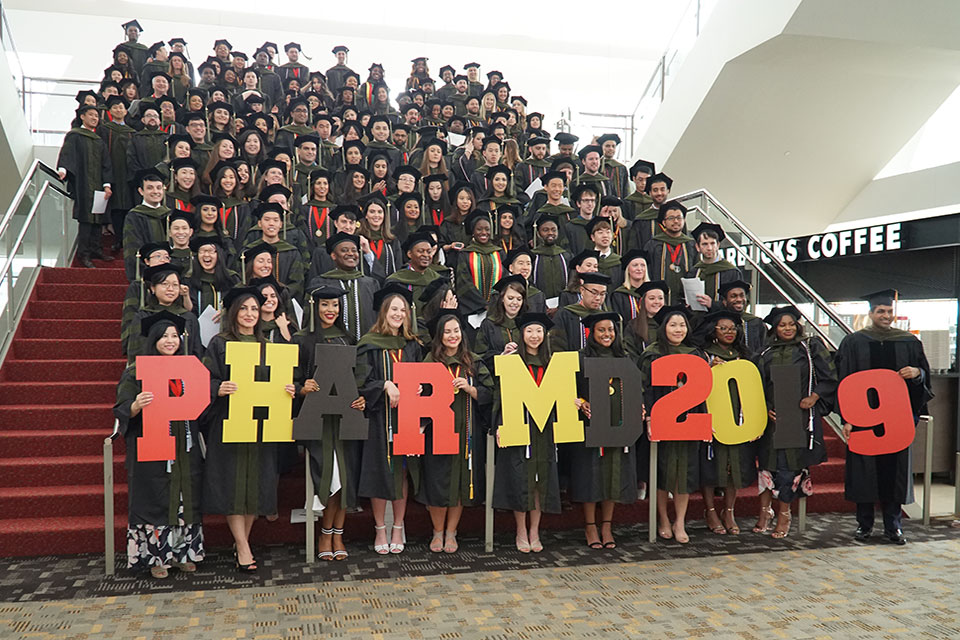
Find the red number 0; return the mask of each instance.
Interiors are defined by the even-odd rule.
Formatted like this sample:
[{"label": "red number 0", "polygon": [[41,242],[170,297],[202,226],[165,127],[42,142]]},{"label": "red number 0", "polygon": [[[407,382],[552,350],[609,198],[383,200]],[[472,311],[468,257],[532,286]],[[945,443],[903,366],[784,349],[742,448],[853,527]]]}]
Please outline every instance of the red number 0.
[{"label": "red number 0", "polygon": [[656,359],[651,366],[651,384],[655,386],[676,386],[679,373],[686,375],[686,383],[658,400],[651,410],[650,437],[651,441],[710,441],[712,437],[712,416],[706,413],[688,414],[682,423],[677,418],[683,413],[705,402],[712,388],[713,378],[710,367],[706,361],[694,355],[688,354],[673,354]]},{"label": "red number 0", "polygon": [[[843,420],[856,427],[883,426],[883,435],[877,435],[875,429],[853,430],[847,443],[850,451],[857,454],[874,456],[899,452],[907,448],[914,440],[915,426],[907,384],[895,371],[884,369],[873,369],[848,375],[840,383],[838,389],[838,400]],[[869,406],[867,391],[873,388],[879,397],[879,406],[875,408]]]}]

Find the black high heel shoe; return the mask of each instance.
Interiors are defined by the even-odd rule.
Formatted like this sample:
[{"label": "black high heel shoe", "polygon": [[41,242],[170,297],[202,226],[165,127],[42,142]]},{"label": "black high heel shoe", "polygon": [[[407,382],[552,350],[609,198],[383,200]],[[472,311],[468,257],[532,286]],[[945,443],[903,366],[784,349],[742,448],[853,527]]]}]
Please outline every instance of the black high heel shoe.
[{"label": "black high heel shoe", "polygon": [[255,557],[252,562],[248,564],[244,565],[239,562],[238,554],[235,550],[235,566],[238,572],[243,573],[251,574],[256,573],[258,569],[256,559],[255,561]]}]

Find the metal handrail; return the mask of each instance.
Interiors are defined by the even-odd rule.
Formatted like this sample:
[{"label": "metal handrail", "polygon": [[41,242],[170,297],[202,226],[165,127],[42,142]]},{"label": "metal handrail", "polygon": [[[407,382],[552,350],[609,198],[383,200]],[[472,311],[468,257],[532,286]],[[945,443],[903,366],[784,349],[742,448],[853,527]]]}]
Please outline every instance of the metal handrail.
[{"label": "metal handrail", "polygon": [[115,522],[114,499],[113,450],[113,442],[119,435],[119,419],[115,419],[113,430],[110,436],[106,437],[103,444],[104,464],[104,511],[105,525],[104,530],[105,552],[105,575],[112,576],[115,572]]},{"label": "metal handrail", "polygon": [[[25,238],[29,230],[30,224],[35,217],[43,196],[50,187],[51,189],[51,185],[48,181],[42,187],[36,200],[29,210],[23,225],[12,248],[3,265],[0,269],[0,281],[7,277],[12,266],[17,253]],[[3,234],[0,234],[1,239]]]},{"label": "metal handrail", "polygon": [[35,159],[32,163],[12,200],[0,222],[0,239],[4,234],[9,224],[26,195],[27,191],[31,184],[34,176],[38,170],[42,170],[50,176],[56,179],[56,184],[47,179],[45,184],[50,184],[58,191],[64,195],[70,197],[64,186],[64,182],[60,180],[56,170],[50,167],[42,161]]}]

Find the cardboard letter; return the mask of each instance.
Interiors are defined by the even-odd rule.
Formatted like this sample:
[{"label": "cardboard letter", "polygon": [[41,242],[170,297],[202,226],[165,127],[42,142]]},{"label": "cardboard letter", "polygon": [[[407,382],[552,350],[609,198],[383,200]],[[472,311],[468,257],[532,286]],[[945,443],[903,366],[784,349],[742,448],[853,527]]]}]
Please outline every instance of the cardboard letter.
[{"label": "cardboard letter", "polygon": [[[422,455],[425,450],[425,438],[420,429],[421,418],[432,420],[433,453],[437,455],[450,455],[459,453],[459,440],[455,431],[453,409],[454,391],[451,374],[443,364],[437,362],[427,363],[411,363],[397,362],[393,368],[393,380],[400,392],[397,430],[393,442],[393,455]],[[430,386],[431,392],[429,396],[420,395],[426,385]]]},{"label": "cardboard letter", "polygon": [[[137,459],[142,462],[174,460],[176,456],[175,438],[170,433],[170,421],[196,420],[210,402],[210,372],[195,355],[187,356],[136,356],[136,378],[141,381],[143,390],[154,394],[154,400],[142,410],[142,434],[137,441]],[[169,384],[171,380],[180,380],[183,390],[183,395],[176,397],[170,395]]]},{"label": "cardboard letter", "polygon": [[771,376],[774,388],[774,403],[776,418],[773,435],[773,445],[775,449],[806,448],[808,444],[808,421],[807,412],[800,408],[799,404],[803,396],[802,390],[804,382],[801,376],[802,371],[799,366],[791,365],[776,365],[771,367]]},{"label": "cardboard letter", "polygon": [[[268,412],[263,422],[262,442],[292,442],[292,399],[283,386],[293,383],[293,372],[298,363],[299,357],[298,346],[291,344],[266,344],[231,341],[226,343],[226,364],[230,366],[230,380],[238,385],[237,391],[229,396],[228,416],[223,423],[223,443],[257,442],[258,420],[254,416],[254,408],[266,408]],[[264,365],[269,367],[269,381],[255,381],[255,371],[261,360],[261,346],[265,347]]]},{"label": "cardboard letter", "polygon": [[502,423],[499,427],[500,447],[526,445],[530,444],[528,423],[525,418],[525,408],[542,432],[556,406],[556,418],[553,425],[555,443],[580,442],[584,440],[584,426],[575,403],[577,397],[576,374],[579,370],[579,356],[577,352],[557,352],[553,356],[538,387],[519,354],[497,355],[494,359],[496,375],[500,382]]},{"label": "cardboard letter", "polygon": [[[590,425],[586,430],[585,447],[633,447],[643,433],[642,408],[643,397],[640,391],[642,387],[642,375],[632,361],[626,358],[584,358],[584,371],[589,383],[589,395],[591,411]],[[611,424],[610,385],[620,385],[622,389],[621,397],[622,407],[620,424],[616,425]]]},{"label": "cardboard letter", "polygon": [[[862,455],[882,455],[900,452],[911,445],[915,436],[915,426],[908,389],[905,381],[896,371],[885,369],[871,369],[846,376],[840,383],[838,389],[838,403],[844,420],[860,430],[854,429],[847,443],[850,452]],[[879,406],[875,408],[870,407],[867,395],[869,389],[874,389],[879,399]],[[881,434],[876,431],[878,426],[883,428]]]},{"label": "cardboard letter", "polygon": [[712,441],[712,420],[709,413],[689,413],[681,423],[678,419],[680,415],[705,402],[711,390],[713,379],[708,363],[700,357],[690,354],[674,354],[658,358],[651,363],[651,385],[656,386],[676,387],[678,383],[678,376],[683,373],[686,377],[686,383],[656,401],[650,412],[650,441]]},{"label": "cardboard letter", "polygon": [[[712,415],[714,436],[718,442],[728,445],[734,445],[752,441],[760,437],[764,432],[767,421],[767,412],[762,380],[758,369],[751,361],[740,359],[723,363],[712,367],[713,387],[707,399],[707,410]],[[734,415],[730,380],[735,380],[740,403],[740,415]],[[742,424],[738,424],[742,416]]]},{"label": "cardboard letter", "polygon": [[324,416],[340,416],[339,435],[341,440],[366,440],[368,436],[369,424],[362,411],[351,408],[350,404],[360,396],[357,386],[353,369],[356,363],[356,346],[328,344],[317,344],[315,350],[316,371],[307,374],[318,383],[319,391],[306,394],[299,413],[293,423],[293,440],[320,440],[322,436],[322,425]]}]

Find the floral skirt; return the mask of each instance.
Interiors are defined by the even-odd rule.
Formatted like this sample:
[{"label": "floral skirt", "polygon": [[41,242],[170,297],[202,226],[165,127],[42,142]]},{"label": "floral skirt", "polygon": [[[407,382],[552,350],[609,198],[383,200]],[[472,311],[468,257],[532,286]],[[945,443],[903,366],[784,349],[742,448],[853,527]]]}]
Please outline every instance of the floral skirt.
[{"label": "floral skirt", "polygon": [[760,470],[758,479],[759,491],[770,490],[774,498],[783,502],[792,502],[797,498],[810,496],[814,492],[809,470],[805,468],[798,471],[789,469],[784,451],[780,451],[778,454],[776,471]]},{"label": "floral skirt", "polygon": [[183,506],[181,497],[177,525],[152,525],[146,524],[128,525],[127,534],[127,546],[128,568],[147,569],[154,566],[163,566],[169,568],[173,562],[182,563],[189,561],[194,562],[202,561],[205,557],[202,523],[186,524],[183,518]]}]

